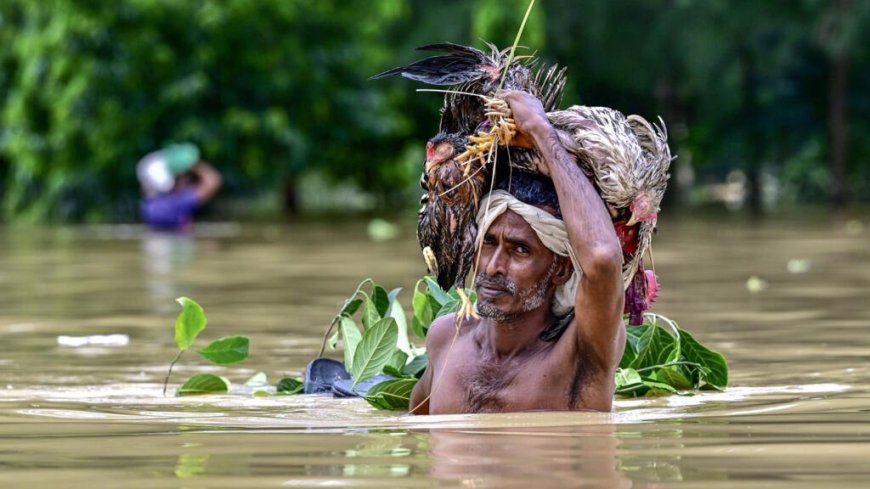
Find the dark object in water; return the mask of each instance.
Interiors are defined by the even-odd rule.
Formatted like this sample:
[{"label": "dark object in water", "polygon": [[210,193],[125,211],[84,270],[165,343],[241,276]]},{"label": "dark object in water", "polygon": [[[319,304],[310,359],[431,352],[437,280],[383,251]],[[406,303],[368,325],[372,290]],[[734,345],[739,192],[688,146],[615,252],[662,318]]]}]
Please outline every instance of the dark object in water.
[{"label": "dark object in water", "polygon": [[347,379],[351,379],[350,375],[347,371],[342,363],[332,359],[326,358],[316,358],[310,362],[306,367],[304,379],[304,394],[310,394],[331,393],[333,385],[337,380]]},{"label": "dark object in water", "polygon": [[357,384],[352,388],[354,381],[341,362],[332,359],[320,357],[313,360],[306,366],[304,382],[304,394],[332,394],[336,397],[359,397],[365,395],[368,390],[377,383],[395,378],[395,377],[381,374],[373,378]]}]

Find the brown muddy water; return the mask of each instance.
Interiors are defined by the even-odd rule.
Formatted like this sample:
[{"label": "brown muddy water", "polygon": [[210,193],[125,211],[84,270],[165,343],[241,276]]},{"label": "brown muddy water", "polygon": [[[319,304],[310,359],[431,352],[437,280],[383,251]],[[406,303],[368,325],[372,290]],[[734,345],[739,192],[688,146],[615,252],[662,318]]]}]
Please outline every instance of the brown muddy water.
[{"label": "brown muddy water", "polygon": [[[538,413],[417,417],[373,410],[363,400],[337,400],[323,396],[254,397],[240,385],[226,395],[179,398],[161,396],[162,379],[176,350],[172,336],[177,296],[188,295],[203,304],[210,321],[198,345],[225,335],[244,334],[251,338],[251,358],[239,365],[213,368],[190,351],[177,365],[170,387],[199,372],[216,372],[240,384],[260,370],[273,380],[298,373],[318,351],[324,326],[362,277],[370,276],[389,287],[411,287],[423,270],[410,224],[397,241],[369,242],[363,225],[201,225],[190,238],[149,235],[136,227],[0,228],[0,484],[4,487],[58,487],[245,488],[266,487],[466,488],[629,487],[779,488],[870,487],[870,219],[847,222],[772,222],[757,224],[696,219],[665,220],[656,239],[655,260],[664,290],[654,310],[673,318],[703,342],[723,353],[730,362],[732,386],[723,392],[704,392],[696,396],[616,400],[614,413]],[[118,335],[114,344],[66,345],[88,335]]]}]

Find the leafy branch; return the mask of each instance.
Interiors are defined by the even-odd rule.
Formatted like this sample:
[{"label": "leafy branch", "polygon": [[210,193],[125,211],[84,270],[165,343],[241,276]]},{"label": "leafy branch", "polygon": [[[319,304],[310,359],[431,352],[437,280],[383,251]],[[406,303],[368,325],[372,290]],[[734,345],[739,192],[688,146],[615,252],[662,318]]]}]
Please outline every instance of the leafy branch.
[{"label": "leafy branch", "polygon": [[[195,301],[186,297],[181,297],[175,300],[183,307],[176,319],[175,326],[175,339],[179,352],[170,364],[163,386],[163,395],[165,396],[168,383],[173,368],[184,352],[190,348],[200,333],[206,328],[207,320],[203,308]],[[198,351],[200,355],[213,363],[220,365],[226,365],[239,362],[247,358],[249,351],[249,338],[244,336],[228,336],[214,341]],[[214,392],[227,392],[230,382],[226,378],[211,374],[196,374],[185,382],[176,392],[180,395],[198,394]]]}]

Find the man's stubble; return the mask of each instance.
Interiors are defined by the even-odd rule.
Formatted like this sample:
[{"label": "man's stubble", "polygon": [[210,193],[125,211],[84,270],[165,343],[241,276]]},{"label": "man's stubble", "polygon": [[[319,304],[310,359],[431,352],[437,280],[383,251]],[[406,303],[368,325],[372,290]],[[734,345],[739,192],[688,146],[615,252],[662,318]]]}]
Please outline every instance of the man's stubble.
[{"label": "man's stubble", "polygon": [[479,315],[499,323],[507,322],[526,312],[536,309],[542,306],[549,290],[550,281],[557,267],[557,257],[555,256],[545,276],[533,286],[520,292],[516,283],[506,277],[489,277],[481,272],[476,278],[476,283],[492,283],[506,289],[510,295],[518,297],[521,302],[520,311],[511,313],[500,310],[494,305],[478,298],[475,308]]}]

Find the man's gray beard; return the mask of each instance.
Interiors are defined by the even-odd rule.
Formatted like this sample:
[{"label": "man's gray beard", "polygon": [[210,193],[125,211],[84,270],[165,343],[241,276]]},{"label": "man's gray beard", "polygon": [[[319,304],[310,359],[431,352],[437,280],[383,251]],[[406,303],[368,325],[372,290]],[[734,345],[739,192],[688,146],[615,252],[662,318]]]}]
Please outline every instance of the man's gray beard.
[{"label": "man's gray beard", "polygon": [[[552,263],[544,278],[532,287],[523,291],[517,291],[517,287],[515,283],[506,278],[502,278],[502,283],[511,295],[518,296],[521,300],[521,307],[520,311],[512,313],[507,313],[499,309],[492,304],[480,299],[475,303],[475,309],[481,317],[487,318],[497,322],[506,322],[516,318],[520,315],[538,308],[542,306],[546,297],[550,280],[555,272],[558,257],[554,256]],[[485,275],[482,273],[477,276],[477,282],[486,281]]]}]

